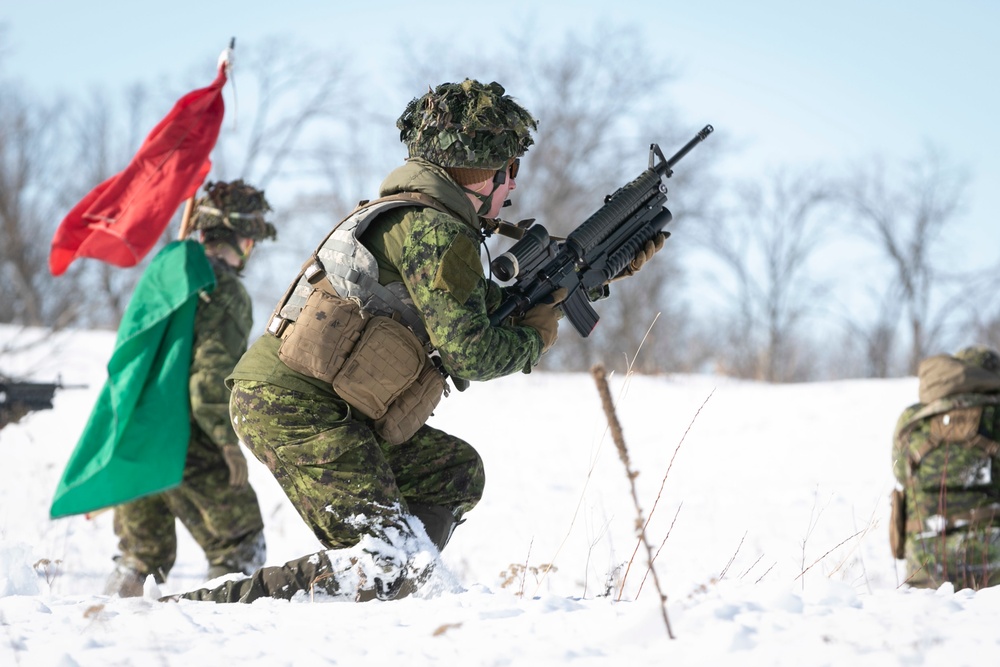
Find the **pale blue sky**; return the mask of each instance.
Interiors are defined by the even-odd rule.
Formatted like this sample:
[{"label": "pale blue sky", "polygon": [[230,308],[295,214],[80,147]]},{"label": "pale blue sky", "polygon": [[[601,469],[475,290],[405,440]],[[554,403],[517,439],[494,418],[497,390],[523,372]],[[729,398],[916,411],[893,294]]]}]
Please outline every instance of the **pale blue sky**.
[{"label": "pale blue sky", "polygon": [[[977,263],[995,264],[998,164],[1000,145],[1000,3],[996,0],[845,0],[821,3],[804,0],[645,0],[616,2],[519,0],[500,2],[408,2],[206,1],[177,0],[167,3],[132,1],[6,0],[0,11],[0,21],[8,25],[2,68],[42,94],[101,86],[114,90],[129,83],[187,71],[195,54],[220,52],[231,35],[244,43],[280,33],[315,48],[344,44],[374,69],[394,66],[383,58],[404,26],[417,41],[422,33],[453,34],[462,51],[483,38],[492,19],[501,33],[526,20],[555,35],[569,28],[589,29],[597,20],[639,24],[644,31],[636,37],[674,62],[680,74],[669,101],[693,127],[710,122],[742,148],[725,165],[734,176],[770,166],[823,162],[836,165],[881,154],[893,159],[919,155],[928,141],[974,174],[966,232],[980,237],[973,251]],[[399,91],[397,98],[402,105],[415,91]]]}]

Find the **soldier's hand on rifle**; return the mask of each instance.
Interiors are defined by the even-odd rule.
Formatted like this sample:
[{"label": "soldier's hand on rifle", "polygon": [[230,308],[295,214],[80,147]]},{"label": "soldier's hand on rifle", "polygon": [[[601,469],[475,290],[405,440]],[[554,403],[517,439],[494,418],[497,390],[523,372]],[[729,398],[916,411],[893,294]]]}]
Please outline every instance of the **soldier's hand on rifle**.
[{"label": "soldier's hand on rifle", "polygon": [[613,282],[628,277],[632,276],[640,270],[647,262],[651,260],[652,256],[662,248],[666,239],[666,234],[661,232],[650,240],[637,252],[635,256],[622,272],[611,281]]},{"label": "soldier's hand on rifle", "polygon": [[543,353],[550,349],[557,339],[558,325],[562,312],[557,306],[566,298],[568,291],[564,288],[560,288],[531,308],[517,323],[522,326],[530,326],[538,331],[543,341]]},{"label": "soldier's hand on rifle", "polygon": [[229,444],[222,447],[222,453],[226,464],[229,469],[230,474],[229,483],[232,488],[241,488],[247,485],[248,481],[248,469],[246,460],[243,453],[238,445]]}]

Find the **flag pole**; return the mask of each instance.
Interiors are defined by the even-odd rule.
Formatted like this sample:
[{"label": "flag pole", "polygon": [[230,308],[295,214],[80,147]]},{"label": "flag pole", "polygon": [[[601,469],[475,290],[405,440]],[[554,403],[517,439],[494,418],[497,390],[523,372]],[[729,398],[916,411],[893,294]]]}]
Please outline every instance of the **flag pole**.
[{"label": "flag pole", "polygon": [[191,196],[185,203],[184,210],[182,216],[178,238],[178,240],[184,240],[189,235],[191,231],[190,227],[194,204],[195,200],[195,196]]},{"label": "flag pole", "polygon": [[[190,227],[196,195],[192,195],[185,203],[178,236],[178,240],[184,240],[192,231]],[[235,46],[235,37],[232,37],[228,48],[220,56],[220,68],[225,63],[227,74],[231,71],[231,65],[232,53]]]}]

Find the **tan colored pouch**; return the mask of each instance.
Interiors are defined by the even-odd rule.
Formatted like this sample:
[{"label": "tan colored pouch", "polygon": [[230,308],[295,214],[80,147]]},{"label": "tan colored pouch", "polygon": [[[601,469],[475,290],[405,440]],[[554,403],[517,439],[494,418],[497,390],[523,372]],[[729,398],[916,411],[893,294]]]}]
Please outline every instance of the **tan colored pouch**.
[{"label": "tan colored pouch", "polygon": [[893,557],[897,559],[905,559],[906,518],[905,494],[902,490],[894,489],[891,495],[890,542]]},{"label": "tan colored pouch", "polygon": [[392,403],[383,417],[375,422],[375,431],[391,444],[398,445],[410,439],[427,420],[439,403],[446,388],[446,379],[428,359],[419,378]]},{"label": "tan colored pouch", "polygon": [[966,442],[977,436],[982,414],[983,406],[972,406],[964,408],[955,408],[945,413],[934,415],[930,421],[930,431],[933,442],[950,442],[959,443]]},{"label": "tan colored pouch", "polygon": [[418,339],[408,328],[388,317],[375,316],[369,322],[353,350],[334,379],[332,385],[338,395],[367,417],[374,419],[383,418],[390,404],[417,380],[425,364],[426,355]]},{"label": "tan colored pouch", "polygon": [[332,383],[362,335],[368,318],[364,315],[356,302],[333,295],[316,288],[308,298],[297,319],[285,332],[278,351],[279,358],[294,371]]}]

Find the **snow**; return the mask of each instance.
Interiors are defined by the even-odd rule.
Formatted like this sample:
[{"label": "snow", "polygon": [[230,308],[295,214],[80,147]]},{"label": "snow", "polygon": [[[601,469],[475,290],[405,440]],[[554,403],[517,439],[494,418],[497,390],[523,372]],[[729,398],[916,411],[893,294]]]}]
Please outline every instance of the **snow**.
[{"label": "snow", "polygon": [[[114,336],[106,332],[68,331],[44,337],[42,331],[0,327],[0,372],[88,386],[58,390],[52,410],[35,412],[0,433],[0,665],[353,665],[362,664],[563,665],[906,665],[990,665],[1000,661],[1000,590],[910,589],[889,550],[890,437],[897,415],[916,398],[916,379],[866,380],[774,386],[710,376],[610,377],[627,451],[659,585],[666,598],[665,614],[635,530],[638,513],[624,465],[610,436],[594,380],[589,374],[529,374],[479,384],[445,398],[430,423],[473,442],[485,460],[488,480],[484,499],[459,528],[440,560],[444,586],[392,603],[261,599],[251,605],[156,601],[157,597],[199,587],[206,568],[202,554],[182,527],[177,565],[159,588],[149,580],[144,598],[122,599],[101,595],[116,547],[110,514],[48,520],[51,496],[103,383]],[[279,564],[321,548],[263,467],[250,457],[252,483],[261,498],[270,564]]]}]

